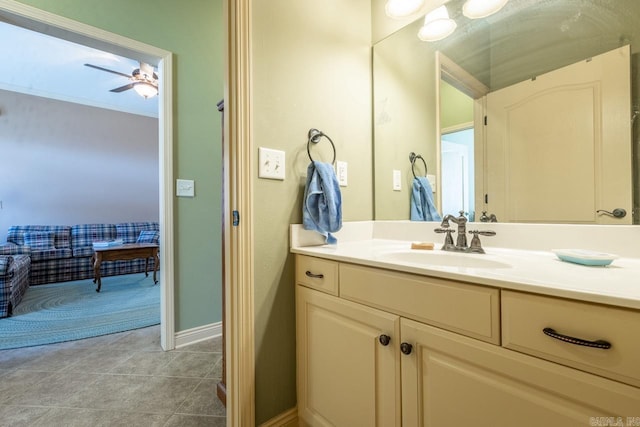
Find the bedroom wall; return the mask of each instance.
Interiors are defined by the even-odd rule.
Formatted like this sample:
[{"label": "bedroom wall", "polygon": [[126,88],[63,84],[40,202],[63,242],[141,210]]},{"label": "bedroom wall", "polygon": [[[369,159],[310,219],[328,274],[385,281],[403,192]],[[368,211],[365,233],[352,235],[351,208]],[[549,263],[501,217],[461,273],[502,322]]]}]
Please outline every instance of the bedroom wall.
[{"label": "bedroom wall", "polygon": [[70,225],[81,223],[91,223],[135,221],[158,221],[159,213],[158,156],[158,119],[108,110],[8,91],[0,90],[0,157],[2,164],[0,168],[0,241],[5,243],[7,228],[12,225],[37,224],[51,224]]}]

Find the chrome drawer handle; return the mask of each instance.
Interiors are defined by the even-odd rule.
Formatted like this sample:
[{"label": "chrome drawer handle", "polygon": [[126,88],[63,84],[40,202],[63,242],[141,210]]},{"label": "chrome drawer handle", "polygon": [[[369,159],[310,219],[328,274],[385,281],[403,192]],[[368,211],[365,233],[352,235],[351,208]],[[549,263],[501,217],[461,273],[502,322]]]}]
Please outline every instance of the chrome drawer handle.
[{"label": "chrome drawer handle", "polygon": [[323,274],[315,274],[309,271],[306,271],[306,276],[312,278],[317,278],[321,279],[325,277],[324,276]]},{"label": "chrome drawer handle", "polygon": [[603,340],[590,341],[561,334],[557,333],[554,329],[548,327],[543,329],[544,334],[558,340],[572,344],[577,345],[595,348],[604,349],[610,349],[612,344],[607,341]]}]

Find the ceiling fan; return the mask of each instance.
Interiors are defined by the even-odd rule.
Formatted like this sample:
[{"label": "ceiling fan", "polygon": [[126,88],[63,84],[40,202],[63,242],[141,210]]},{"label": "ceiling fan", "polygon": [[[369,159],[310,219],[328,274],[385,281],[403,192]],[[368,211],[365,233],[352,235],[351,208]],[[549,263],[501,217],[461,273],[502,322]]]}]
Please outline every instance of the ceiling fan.
[{"label": "ceiling fan", "polygon": [[145,98],[145,99],[157,95],[158,91],[158,76],[154,71],[152,66],[143,62],[140,62],[140,67],[134,70],[130,75],[98,66],[86,63],[84,65],[88,67],[115,74],[128,78],[131,82],[123,86],[112,89],[111,92],[119,93],[133,88],[136,92]]}]

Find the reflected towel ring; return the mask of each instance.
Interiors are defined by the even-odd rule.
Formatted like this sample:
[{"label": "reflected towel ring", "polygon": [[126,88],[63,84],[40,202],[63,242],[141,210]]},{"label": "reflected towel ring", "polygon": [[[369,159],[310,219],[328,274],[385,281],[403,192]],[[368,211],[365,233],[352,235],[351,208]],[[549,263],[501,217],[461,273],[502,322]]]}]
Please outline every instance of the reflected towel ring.
[{"label": "reflected towel ring", "polygon": [[411,163],[412,167],[412,171],[414,178],[417,178],[415,171],[415,163],[416,159],[420,159],[423,163],[425,168],[425,177],[427,176],[428,172],[428,170],[426,162],[423,157],[419,154],[417,156],[414,152],[410,152],[409,159]]},{"label": "reflected towel ring", "polygon": [[336,159],[336,149],[334,144],[330,137],[317,129],[313,128],[309,130],[308,135],[307,152],[309,157],[312,162],[314,161],[311,155],[310,150],[310,144],[312,143],[317,144],[323,136],[328,139],[331,144],[333,151],[333,159],[332,164],[335,165]]}]

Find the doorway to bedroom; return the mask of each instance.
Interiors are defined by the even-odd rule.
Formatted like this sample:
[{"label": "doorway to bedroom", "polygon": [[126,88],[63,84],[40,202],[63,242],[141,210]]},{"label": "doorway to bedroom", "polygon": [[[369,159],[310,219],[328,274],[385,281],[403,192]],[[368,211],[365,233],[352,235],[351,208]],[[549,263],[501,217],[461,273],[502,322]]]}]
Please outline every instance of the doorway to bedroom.
[{"label": "doorway to bedroom", "polygon": [[[156,306],[160,319],[162,348],[173,348],[174,324],[166,321],[167,316],[173,320],[173,301],[172,264],[172,246],[165,243],[173,241],[172,226],[164,220],[173,208],[163,200],[171,200],[171,187],[165,183],[172,181],[170,166],[171,135],[162,130],[171,125],[171,107],[164,105],[163,90],[157,98],[143,100],[155,103],[155,115],[128,110],[120,110],[115,106],[61,96],[54,96],[52,92],[40,91],[32,84],[29,92],[17,90],[19,82],[5,80],[0,87],[4,106],[0,106],[0,120],[14,133],[2,132],[2,145],[12,150],[13,164],[29,172],[27,179],[15,179],[8,167],[2,169],[3,190],[0,195],[3,210],[0,222],[4,236],[0,236],[0,242],[5,240],[8,226],[22,224],[110,224],[144,220],[155,224],[160,231],[161,263],[159,297]],[[155,63],[157,74],[170,80],[170,53],[60,18],[59,25],[45,25],[49,30],[56,32],[56,37],[44,42],[44,51],[51,51],[54,40],[75,44],[72,40],[79,39],[86,43],[76,45],[86,49],[88,44],[100,45],[101,50],[95,50],[86,62],[129,72],[132,63]],[[35,26],[43,27],[38,17],[16,16],[13,11],[1,7],[0,14],[3,20],[21,23],[11,30],[28,31],[33,38],[47,36],[30,30]],[[94,72],[94,84],[107,92],[97,81],[103,81],[112,88],[122,87],[122,76],[84,66],[83,61],[79,67],[83,73]],[[25,68],[37,76],[55,77],[54,66],[38,67],[26,63]],[[59,55],[54,57],[53,65],[68,66],[73,60]],[[62,80],[74,87],[82,83],[68,74]],[[15,42],[15,38],[4,38],[21,47],[23,55],[26,45]],[[142,98],[132,90],[127,93],[117,93],[121,97],[127,95]],[[170,94],[171,86],[160,83]],[[53,24],[48,15],[46,24]],[[47,56],[40,51],[40,59]],[[3,56],[8,51],[3,47]]]}]

